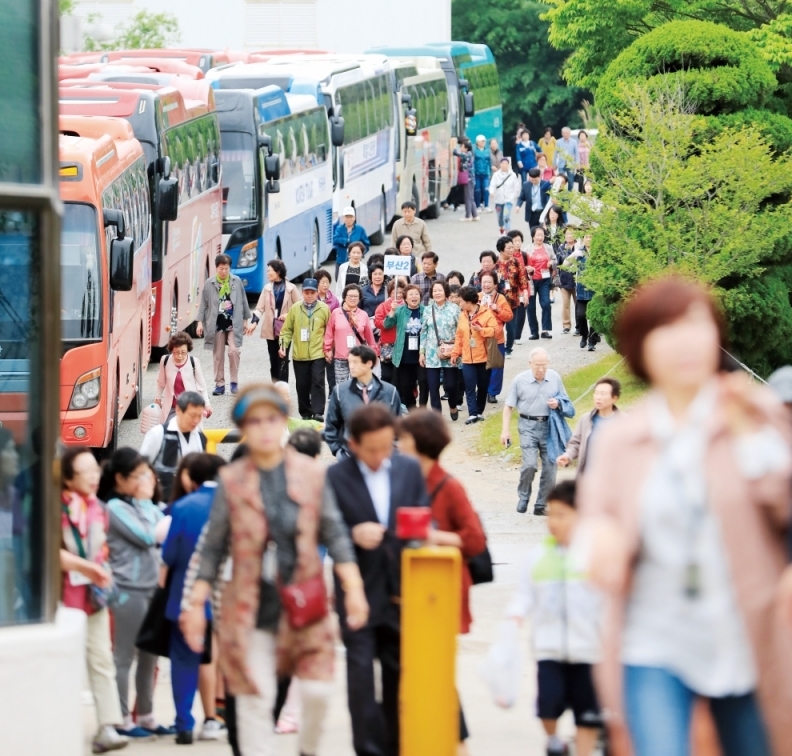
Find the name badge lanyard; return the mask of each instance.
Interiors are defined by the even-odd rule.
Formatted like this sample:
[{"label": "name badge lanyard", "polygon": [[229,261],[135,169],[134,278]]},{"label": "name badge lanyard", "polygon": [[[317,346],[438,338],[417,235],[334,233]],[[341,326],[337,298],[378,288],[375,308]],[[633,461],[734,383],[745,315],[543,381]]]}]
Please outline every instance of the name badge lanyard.
[{"label": "name badge lanyard", "polygon": [[[317,309],[316,303],[313,308],[312,308],[306,313],[309,322],[307,331],[312,334],[313,326],[312,319]],[[307,341],[310,339],[300,339],[303,341]],[[309,308],[304,308],[307,310]]]}]

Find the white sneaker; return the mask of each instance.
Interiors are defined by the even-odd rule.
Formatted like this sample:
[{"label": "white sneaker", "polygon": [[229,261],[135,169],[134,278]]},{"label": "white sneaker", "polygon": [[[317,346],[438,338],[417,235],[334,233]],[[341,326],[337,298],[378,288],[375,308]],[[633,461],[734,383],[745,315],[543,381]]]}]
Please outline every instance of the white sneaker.
[{"label": "white sneaker", "polygon": [[480,216],[476,216],[472,218],[472,220],[477,222],[480,221]]},{"label": "white sneaker", "polygon": [[471,221],[471,218],[465,217],[459,218],[460,222],[467,222]]},{"label": "white sneaker", "polygon": [[484,209],[484,212],[488,213],[492,213],[493,211],[493,209],[489,207],[488,207]]},{"label": "white sneaker", "polygon": [[505,359],[511,359],[513,355],[511,354],[513,353],[506,353],[505,355]]},{"label": "white sneaker", "polygon": [[216,720],[214,719],[205,720],[197,740],[206,741],[211,741],[218,740],[227,734],[227,729]]},{"label": "white sneaker", "polygon": [[103,725],[98,730],[93,739],[92,746],[92,751],[94,754],[105,753],[109,751],[123,749],[129,744],[129,738],[118,733],[114,727],[110,725]]},{"label": "white sneaker", "polygon": [[521,339],[515,339],[514,343],[518,345],[523,345],[524,341]]}]

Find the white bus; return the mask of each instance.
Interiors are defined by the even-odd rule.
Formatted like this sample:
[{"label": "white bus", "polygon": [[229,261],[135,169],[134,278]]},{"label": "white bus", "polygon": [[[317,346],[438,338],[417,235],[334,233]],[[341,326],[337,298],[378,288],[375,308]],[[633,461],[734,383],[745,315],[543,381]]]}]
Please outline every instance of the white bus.
[{"label": "white bus", "polygon": [[328,118],[342,116],[344,120],[344,138],[341,147],[333,146],[331,154],[333,191],[333,222],[337,222],[344,207],[351,205],[356,209],[357,221],[366,231],[374,245],[383,243],[387,225],[396,213],[395,157],[397,134],[392,65],[384,55],[345,56],[328,54],[324,55],[286,56],[263,63],[231,65],[210,71],[207,76],[216,89],[255,89],[274,84],[290,94],[311,94],[324,104]]},{"label": "white bus", "polygon": [[[415,65],[411,62],[394,62],[394,77],[399,117],[398,140],[396,158],[397,208],[401,208],[403,202],[412,200],[425,218],[437,218],[442,201],[447,197],[453,182],[452,140],[452,119],[456,115],[449,113],[448,89],[445,75],[436,58],[415,58]],[[415,135],[411,136],[405,124],[409,109],[415,111]]]}]

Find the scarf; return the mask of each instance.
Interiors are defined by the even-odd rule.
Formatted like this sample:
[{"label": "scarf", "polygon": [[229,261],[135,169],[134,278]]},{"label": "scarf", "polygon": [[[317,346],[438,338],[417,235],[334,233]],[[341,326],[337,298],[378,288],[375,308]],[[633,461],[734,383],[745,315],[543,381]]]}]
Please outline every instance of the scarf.
[{"label": "scarf", "polygon": [[[218,633],[220,649],[220,665],[227,682],[228,690],[236,695],[256,695],[258,690],[248,666],[247,656],[248,640],[255,625],[259,602],[263,552],[269,536],[266,515],[266,505],[262,498],[259,471],[248,457],[223,467],[220,474],[228,506],[231,534],[230,552],[233,563],[233,574],[223,593]],[[321,572],[322,568],[317,549],[320,513],[325,477],[325,465],[287,448],[285,460],[288,497],[299,505],[296,533],[297,562],[292,580],[296,583],[303,582]],[[332,680],[334,655],[333,638],[328,619],[297,631],[291,628],[282,614],[278,632],[277,649],[279,672],[291,674],[297,668],[301,679]]]},{"label": "scarf", "polygon": [[62,506],[62,538],[65,548],[70,552],[81,557],[80,549],[74,532],[78,533],[86,558],[99,564],[105,563],[107,557],[106,536],[106,521],[103,509],[95,496],[83,496],[73,491],[63,491],[61,496]]},{"label": "scarf", "polygon": [[220,285],[219,296],[221,300],[225,298],[230,299],[231,287],[231,276],[229,275],[225,280],[221,280],[218,275],[216,278],[218,284]]}]

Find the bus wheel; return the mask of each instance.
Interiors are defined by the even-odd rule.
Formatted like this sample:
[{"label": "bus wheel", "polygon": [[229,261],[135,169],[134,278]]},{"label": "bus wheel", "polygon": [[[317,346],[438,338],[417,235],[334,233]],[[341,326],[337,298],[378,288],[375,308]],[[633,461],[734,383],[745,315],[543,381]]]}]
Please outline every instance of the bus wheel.
[{"label": "bus wheel", "polygon": [[139,350],[139,356],[137,368],[136,389],[136,393],[125,414],[123,419],[136,419],[140,417],[143,407],[143,396],[142,355],[142,338]]},{"label": "bus wheel", "polygon": [[440,205],[439,190],[439,183],[435,167],[433,161],[430,161],[430,167],[429,196],[430,203],[424,212],[425,219],[437,219],[439,216]]},{"label": "bus wheel", "polygon": [[386,202],[384,194],[383,195],[381,201],[379,224],[377,231],[370,236],[370,241],[372,245],[377,246],[384,243],[387,223],[386,212]]},{"label": "bus wheel", "polygon": [[313,276],[318,271],[321,262],[320,257],[320,245],[318,221],[316,219],[313,224],[311,246],[311,272]]}]

